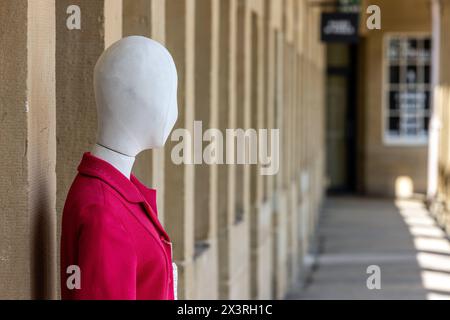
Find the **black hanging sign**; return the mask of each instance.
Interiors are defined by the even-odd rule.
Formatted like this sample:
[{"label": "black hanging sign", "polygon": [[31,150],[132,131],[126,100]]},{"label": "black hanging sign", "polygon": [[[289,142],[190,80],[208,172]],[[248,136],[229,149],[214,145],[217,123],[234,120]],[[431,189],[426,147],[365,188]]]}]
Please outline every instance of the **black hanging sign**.
[{"label": "black hanging sign", "polygon": [[332,42],[353,43],[358,42],[358,37],[359,15],[356,13],[323,13],[321,21],[321,40],[324,42]]}]

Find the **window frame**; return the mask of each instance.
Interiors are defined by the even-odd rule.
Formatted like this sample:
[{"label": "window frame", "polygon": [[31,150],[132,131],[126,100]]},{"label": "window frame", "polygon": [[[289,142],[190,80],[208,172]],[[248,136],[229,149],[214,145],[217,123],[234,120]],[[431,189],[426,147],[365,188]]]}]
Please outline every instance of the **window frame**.
[{"label": "window frame", "polygon": [[[382,83],[381,87],[382,95],[382,111],[381,132],[383,145],[396,147],[419,147],[428,145],[429,137],[429,127],[425,135],[408,136],[402,135],[397,137],[390,134],[389,129],[389,120],[390,116],[389,101],[390,97],[389,93],[392,87],[389,79],[390,73],[391,62],[389,58],[388,51],[391,39],[398,39],[403,40],[409,38],[419,40],[423,40],[428,39],[432,42],[431,34],[428,32],[391,32],[383,34],[382,59]],[[421,92],[429,92],[429,100],[428,117],[431,117],[431,101],[432,97],[431,70],[433,63],[430,50],[430,60],[429,64],[430,72],[430,83],[422,85],[424,86]],[[400,79],[398,86],[407,84]],[[421,116],[426,119],[427,113],[425,113]],[[415,66],[419,66],[419,65],[416,60]],[[401,57],[400,59],[406,59]]]}]

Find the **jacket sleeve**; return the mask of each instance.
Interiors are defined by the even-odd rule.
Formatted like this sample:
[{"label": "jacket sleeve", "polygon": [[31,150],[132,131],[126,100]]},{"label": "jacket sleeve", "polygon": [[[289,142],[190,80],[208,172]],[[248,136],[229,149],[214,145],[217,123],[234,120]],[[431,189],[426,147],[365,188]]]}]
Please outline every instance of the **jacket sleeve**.
[{"label": "jacket sleeve", "polygon": [[136,300],[136,277],[137,259],[130,235],[124,227],[111,208],[108,208],[102,205],[91,205],[83,213],[82,225],[80,226],[78,256],[79,265],[81,276],[81,289],[75,291],[74,299],[78,300]]}]

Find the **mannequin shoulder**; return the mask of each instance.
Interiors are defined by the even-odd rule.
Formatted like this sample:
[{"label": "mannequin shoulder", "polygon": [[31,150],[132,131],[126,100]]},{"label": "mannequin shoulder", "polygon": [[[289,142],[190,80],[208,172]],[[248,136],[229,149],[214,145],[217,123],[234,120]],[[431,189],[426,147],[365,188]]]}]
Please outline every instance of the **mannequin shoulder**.
[{"label": "mannequin shoulder", "polygon": [[98,212],[105,211],[109,212],[114,211],[117,206],[107,190],[108,188],[104,182],[99,179],[80,175],[78,175],[75,179],[69,191],[64,208],[64,214],[77,215],[81,215],[85,212],[90,212],[94,211]]},{"label": "mannequin shoulder", "polygon": [[122,235],[128,234],[124,225],[121,213],[121,205],[106,184],[102,180],[79,175],[74,181],[68,194],[64,208],[62,220],[62,232],[65,234],[78,234],[83,230],[86,232],[92,231],[92,233],[101,233],[106,230],[110,230]]},{"label": "mannequin shoulder", "polygon": [[86,176],[78,174],[74,180],[71,186],[67,197],[67,201],[72,200],[76,200],[81,201],[84,203],[92,201],[104,200],[104,187],[102,181],[96,178]]}]

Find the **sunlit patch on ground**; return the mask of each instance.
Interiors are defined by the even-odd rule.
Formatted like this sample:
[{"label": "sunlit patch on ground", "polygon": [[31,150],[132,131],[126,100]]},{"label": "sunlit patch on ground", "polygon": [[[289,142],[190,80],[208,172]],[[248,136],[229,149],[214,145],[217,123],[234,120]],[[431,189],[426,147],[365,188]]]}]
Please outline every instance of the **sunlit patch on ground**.
[{"label": "sunlit patch on ground", "polygon": [[[450,243],[444,232],[428,212],[422,201],[403,199],[396,200],[350,197],[337,197],[328,199],[322,215],[318,230],[317,249],[312,269],[302,286],[290,295],[290,299],[393,299],[408,300],[412,299],[425,300],[450,300]],[[366,283],[368,278],[367,269],[371,265],[378,266],[381,272],[381,290],[369,290]]]},{"label": "sunlit patch on ground", "polygon": [[431,217],[422,203],[417,201],[407,200],[400,200],[395,203],[408,228],[413,239],[414,246],[417,251],[417,260],[420,267],[423,286],[427,291],[427,299],[433,300],[450,299],[450,243],[442,229],[436,224],[435,220]]}]

